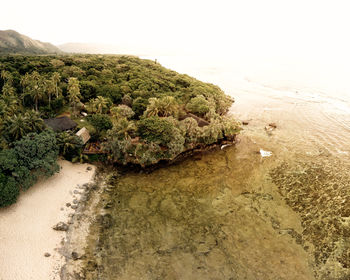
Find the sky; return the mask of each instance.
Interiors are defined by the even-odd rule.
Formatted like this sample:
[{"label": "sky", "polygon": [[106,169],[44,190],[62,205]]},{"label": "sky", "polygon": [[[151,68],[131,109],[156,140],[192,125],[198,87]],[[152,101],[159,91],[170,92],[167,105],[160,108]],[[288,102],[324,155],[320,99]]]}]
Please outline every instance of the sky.
[{"label": "sky", "polygon": [[278,0],[272,1],[268,0],[214,1],[179,0],[175,1],[159,0],[138,1],[134,0],[123,1],[95,0],[63,0],[59,1],[39,0],[3,0],[1,6],[0,29],[12,29],[36,39],[57,44],[69,42],[94,42],[121,45],[136,45],[149,48],[194,52],[200,47],[201,51],[220,52],[236,51],[249,52],[253,55],[298,55],[301,51],[316,55],[325,52],[349,50],[350,45],[348,30],[350,25],[349,8],[348,1],[300,0]]},{"label": "sky", "polygon": [[350,38],[349,34],[350,20],[349,14],[350,2],[337,0],[210,0],[178,0],[174,1],[162,0],[113,0],[68,0],[30,0],[3,0],[1,4],[0,30],[13,29],[34,39],[59,44],[70,42],[89,42],[111,44],[130,49],[162,54],[180,54],[200,56],[214,59],[219,58],[247,65],[255,64],[257,68],[267,69],[272,68],[278,71],[279,67],[300,69],[301,65],[311,65],[315,68],[341,69],[343,75],[350,72]]}]

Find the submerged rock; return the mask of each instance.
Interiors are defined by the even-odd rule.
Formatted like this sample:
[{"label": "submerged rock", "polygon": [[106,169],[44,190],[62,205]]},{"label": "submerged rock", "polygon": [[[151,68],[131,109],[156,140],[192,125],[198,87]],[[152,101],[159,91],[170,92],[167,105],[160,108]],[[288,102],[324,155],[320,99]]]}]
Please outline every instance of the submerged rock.
[{"label": "submerged rock", "polygon": [[73,251],[71,254],[71,256],[73,260],[77,260],[81,258],[81,257],[77,252]]},{"label": "submerged rock", "polygon": [[277,127],[276,123],[272,123],[268,124],[266,127],[265,125],[265,131],[269,134],[267,135],[271,135],[271,132],[277,128]]},{"label": "submerged rock", "polygon": [[67,231],[69,227],[66,223],[62,222],[60,222],[54,226],[53,229],[57,231]]},{"label": "submerged rock", "polygon": [[112,208],[113,204],[112,202],[109,202],[105,204],[104,209],[108,209]]},{"label": "submerged rock", "polygon": [[110,214],[107,214],[103,215],[99,215],[97,218],[97,219],[100,224],[104,229],[108,229],[112,227],[113,223],[113,219],[111,215]]}]

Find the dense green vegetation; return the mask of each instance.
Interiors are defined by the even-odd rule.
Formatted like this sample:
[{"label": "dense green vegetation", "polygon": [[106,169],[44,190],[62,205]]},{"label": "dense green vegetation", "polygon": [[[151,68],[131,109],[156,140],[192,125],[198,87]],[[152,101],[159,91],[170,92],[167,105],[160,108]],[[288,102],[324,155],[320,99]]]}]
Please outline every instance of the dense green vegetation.
[{"label": "dense green vegetation", "polygon": [[0,207],[9,205],[15,202],[19,193],[20,189],[25,190],[31,186],[41,177],[49,177],[59,170],[59,166],[56,162],[58,154],[58,147],[56,144],[56,138],[55,133],[51,130],[46,130],[40,133],[30,133],[23,137],[22,139],[11,144],[11,148],[0,150]]},{"label": "dense green vegetation", "polygon": [[[0,56],[0,127],[1,167],[0,186],[0,206],[8,205],[16,199],[20,188],[25,189],[34,183],[37,177],[50,175],[57,170],[55,162],[58,152],[68,160],[83,161],[85,157],[81,155],[83,145],[80,139],[71,132],[54,133],[46,128],[43,119],[55,117],[63,113],[68,114],[78,123],[77,129],[86,126],[92,137],[90,141],[102,143],[103,150],[107,153],[109,160],[125,164],[134,163],[144,166],[156,163],[162,160],[172,160],[180,154],[190,149],[203,147],[224,140],[232,141],[241,128],[233,119],[224,116],[234,101],[215,85],[201,82],[188,76],[171,71],[152,61],[128,56],[77,55],[75,56]],[[25,161],[20,158],[19,149],[25,149],[26,144],[32,156]],[[46,148],[41,145],[50,138],[51,143]],[[19,174],[18,168],[22,170],[17,180],[13,174]],[[12,158],[13,162],[10,168],[7,162]],[[23,181],[15,183],[20,177]]]}]

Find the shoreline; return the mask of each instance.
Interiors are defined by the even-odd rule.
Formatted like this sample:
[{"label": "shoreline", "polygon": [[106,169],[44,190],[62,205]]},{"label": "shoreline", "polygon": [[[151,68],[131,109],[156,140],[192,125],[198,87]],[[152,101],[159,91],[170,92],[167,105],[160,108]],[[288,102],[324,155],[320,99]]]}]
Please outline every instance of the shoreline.
[{"label": "shoreline", "polygon": [[[63,159],[58,162],[61,168],[60,172],[49,178],[40,181],[27,191],[22,193],[15,204],[0,210],[0,224],[5,226],[0,226],[0,250],[2,253],[0,260],[0,279],[3,280],[11,279],[15,280],[26,279],[42,279],[59,280],[61,268],[65,263],[65,257],[61,254],[60,249],[66,239],[67,233],[64,231],[59,231],[53,230],[53,226],[60,222],[69,223],[70,217],[74,216],[76,206],[83,195],[82,189],[84,184],[91,183],[94,178],[96,167],[90,164],[73,164]],[[46,252],[51,256],[45,257]]]},{"label": "shoreline", "polygon": [[85,279],[84,275],[84,271],[86,256],[86,249],[89,245],[89,241],[88,238],[91,233],[91,225],[95,223],[104,213],[105,208],[100,205],[104,202],[103,193],[109,189],[106,186],[106,180],[101,176],[106,174],[103,172],[95,172],[94,180],[87,185],[80,201],[79,206],[73,216],[72,215],[68,223],[71,225],[67,233],[65,241],[60,248],[60,252],[65,259],[63,264],[59,272],[61,280]]},{"label": "shoreline", "polygon": [[[27,279],[48,279],[53,280],[74,279],[81,276],[85,265],[85,248],[88,244],[90,226],[97,218],[105,213],[104,208],[99,204],[103,198],[103,193],[111,191],[105,188],[107,180],[101,179],[96,172],[97,166],[90,164],[74,164],[65,160],[57,160],[61,170],[51,177],[39,181],[26,192],[22,192],[16,203],[8,207],[0,209],[0,224],[6,224],[6,227],[0,227],[0,249],[3,253],[0,262],[0,280],[12,279],[16,280]],[[192,154],[211,152],[227,142],[220,141],[196,152],[191,150]],[[186,154],[164,165],[167,166],[176,164],[191,157]],[[53,227],[61,222],[68,224],[68,231],[53,230]],[[156,170],[162,165],[158,163],[147,169]],[[235,145],[238,141],[231,141],[230,145]]]}]

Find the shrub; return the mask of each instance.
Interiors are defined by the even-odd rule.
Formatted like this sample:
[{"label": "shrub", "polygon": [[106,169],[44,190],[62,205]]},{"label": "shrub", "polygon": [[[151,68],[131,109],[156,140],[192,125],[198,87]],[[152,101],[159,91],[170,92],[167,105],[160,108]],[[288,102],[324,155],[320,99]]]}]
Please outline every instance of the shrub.
[{"label": "shrub", "polygon": [[139,163],[143,166],[149,165],[157,162],[163,154],[161,150],[160,146],[154,143],[150,143],[148,144],[138,144],[136,147],[135,152],[135,156]]},{"label": "shrub", "polygon": [[125,105],[119,105],[110,109],[111,113],[118,118],[125,118],[129,119],[135,115],[135,114],[131,108]]},{"label": "shrub", "polygon": [[130,138],[134,136],[135,136],[136,127],[134,121],[130,121],[125,118],[119,118],[114,124],[113,129],[109,131],[110,133],[108,134],[112,134],[120,138]]},{"label": "shrub", "polygon": [[216,112],[221,115],[222,115],[228,112],[229,109],[234,102],[234,99],[232,97],[225,95],[219,97],[216,103]]},{"label": "shrub", "polygon": [[200,138],[200,141],[205,144],[210,144],[214,143],[218,140],[223,138],[223,134],[222,125],[219,120],[213,120],[209,125],[202,128],[202,134]]},{"label": "shrub", "polygon": [[112,123],[110,119],[107,115],[97,114],[93,114],[95,115],[89,115],[87,118],[91,125],[93,125],[96,130],[96,131],[99,135],[102,131],[105,131],[112,128]]},{"label": "shrub", "polygon": [[70,132],[63,132],[56,134],[57,144],[59,148],[59,153],[64,156],[65,159],[70,160],[79,155],[80,155],[82,147],[83,147],[83,143],[82,139],[78,136],[69,131]]},{"label": "shrub", "polygon": [[149,144],[156,144],[168,148],[165,153],[165,157],[171,158],[182,152],[184,149],[185,138],[183,136],[180,129],[178,127],[178,121],[172,117],[164,118],[153,116],[154,117],[145,118],[141,119],[138,123],[138,132],[142,139],[143,139]]},{"label": "shrub", "polygon": [[203,116],[205,114],[210,111],[210,104],[203,95],[198,95],[190,100],[188,104],[186,105],[186,109],[192,113]]},{"label": "shrub", "polygon": [[[133,100],[132,98],[129,94],[125,94],[122,98],[122,104],[126,105],[130,107],[132,106]],[[123,86],[121,86],[121,89],[123,89]]]},{"label": "shrub", "polygon": [[81,82],[80,83],[80,92],[82,96],[82,101],[85,102],[86,102],[97,97],[97,87],[95,83],[91,81],[83,81]]},{"label": "shrub", "polygon": [[14,178],[0,174],[0,207],[3,207],[8,206],[16,202],[19,195],[20,191],[18,184],[15,180]]},{"label": "shrub", "polygon": [[129,152],[129,150],[132,146],[131,140],[130,138],[126,138],[120,137],[112,131],[109,131],[107,135],[107,140],[104,144],[103,146],[104,150],[108,152],[109,156],[114,159],[126,164],[128,162],[127,159]]},{"label": "shrub", "polygon": [[141,138],[148,142],[153,142],[165,146],[172,140],[173,132],[175,128],[172,122],[165,118],[161,118],[157,116],[153,116],[148,118],[143,118],[137,123],[138,128],[138,132]]},{"label": "shrub", "polygon": [[21,140],[16,142],[14,147],[19,165],[25,166],[31,169],[35,169],[40,168],[49,169],[49,166],[47,166],[47,163],[54,163],[58,155],[58,148],[56,140],[55,133],[51,130],[46,130],[40,134],[34,133],[28,134]]},{"label": "shrub", "polygon": [[58,146],[57,148],[55,133],[51,130],[46,130],[40,133],[31,133],[25,136],[19,141],[15,142],[12,149],[0,151],[0,206],[6,206],[15,202],[21,187],[24,191],[35,183],[39,177],[47,177],[52,175],[60,169],[56,162],[58,154]]},{"label": "shrub", "polygon": [[110,85],[104,85],[98,89],[98,95],[103,96],[110,99],[114,104],[117,104],[121,102],[122,100],[123,94],[121,91],[120,87],[118,85],[114,85],[112,84]]},{"label": "shrub", "polygon": [[222,129],[225,137],[230,138],[239,133],[241,129],[240,124],[232,118],[224,117],[222,120]]},{"label": "shrub", "polygon": [[148,99],[142,98],[143,97],[139,97],[134,100],[132,105],[132,109],[135,113],[135,117],[138,118],[143,115],[143,114],[147,107],[149,103]]},{"label": "shrub", "polygon": [[190,117],[180,121],[180,127],[182,131],[185,138],[185,141],[186,145],[191,146],[191,145],[196,143],[198,140],[200,136],[201,131],[196,120],[191,117]]}]

